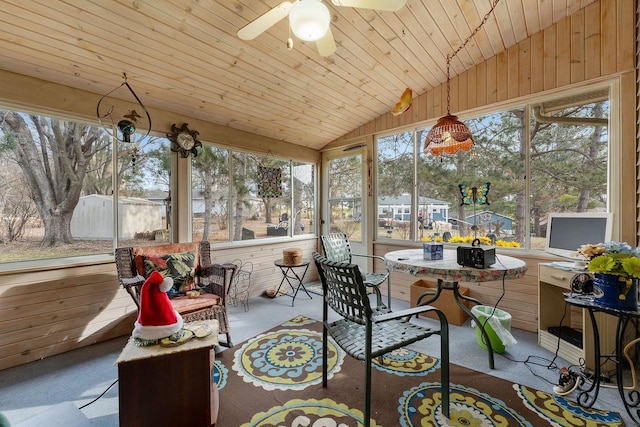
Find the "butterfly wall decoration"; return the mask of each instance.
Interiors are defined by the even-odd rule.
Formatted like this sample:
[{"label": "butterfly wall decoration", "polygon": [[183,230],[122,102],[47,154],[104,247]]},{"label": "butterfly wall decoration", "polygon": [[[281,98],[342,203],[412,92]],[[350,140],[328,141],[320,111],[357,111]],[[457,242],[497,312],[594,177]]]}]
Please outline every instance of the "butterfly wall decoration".
[{"label": "butterfly wall decoration", "polygon": [[461,205],[469,205],[484,204],[489,205],[488,194],[490,186],[490,181],[478,187],[470,187],[464,184],[459,184],[462,200]]}]

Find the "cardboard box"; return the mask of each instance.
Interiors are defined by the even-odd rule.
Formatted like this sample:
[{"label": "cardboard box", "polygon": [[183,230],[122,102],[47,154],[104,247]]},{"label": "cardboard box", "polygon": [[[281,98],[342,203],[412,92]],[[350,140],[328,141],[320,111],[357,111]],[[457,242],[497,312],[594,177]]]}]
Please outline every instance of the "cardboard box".
[{"label": "cardboard box", "polygon": [[443,243],[423,243],[423,260],[443,260]]},{"label": "cardboard box", "polygon": [[[445,315],[449,323],[457,326],[461,326],[467,320],[468,316],[456,303],[453,294],[452,290],[443,290],[437,300],[429,305],[439,308]],[[410,292],[410,306],[415,307],[419,296],[424,292],[428,290],[435,290],[437,286],[435,282],[424,280],[418,280],[411,285]],[[469,288],[460,286],[459,289],[460,295],[469,296]],[[420,315],[427,317],[437,319],[436,313],[426,313]],[[465,301],[464,304],[469,308],[469,303]]]}]

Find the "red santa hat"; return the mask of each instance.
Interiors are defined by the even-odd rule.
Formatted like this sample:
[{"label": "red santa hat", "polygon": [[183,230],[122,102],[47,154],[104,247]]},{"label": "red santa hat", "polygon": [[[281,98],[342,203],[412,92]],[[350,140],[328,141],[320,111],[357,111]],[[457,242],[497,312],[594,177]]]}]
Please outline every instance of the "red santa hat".
[{"label": "red santa hat", "polygon": [[140,307],[137,320],[134,325],[134,329],[132,333],[132,337],[148,340],[157,340],[168,337],[173,334],[181,330],[183,324],[183,320],[179,313],[174,309],[166,293],[173,285],[173,279],[169,277],[165,278],[158,272],[154,271],[146,280],[141,288],[140,297]]}]

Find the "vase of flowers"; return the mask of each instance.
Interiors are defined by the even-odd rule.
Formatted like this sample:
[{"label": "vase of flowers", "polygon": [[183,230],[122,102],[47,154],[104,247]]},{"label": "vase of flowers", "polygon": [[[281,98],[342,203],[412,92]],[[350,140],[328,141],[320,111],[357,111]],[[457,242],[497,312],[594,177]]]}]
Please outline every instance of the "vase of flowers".
[{"label": "vase of flowers", "polygon": [[594,274],[594,303],[606,307],[621,309],[638,310],[638,282],[640,278],[640,248],[633,248],[625,242],[607,242],[605,243],[582,245],[577,252],[588,260],[587,268]]}]

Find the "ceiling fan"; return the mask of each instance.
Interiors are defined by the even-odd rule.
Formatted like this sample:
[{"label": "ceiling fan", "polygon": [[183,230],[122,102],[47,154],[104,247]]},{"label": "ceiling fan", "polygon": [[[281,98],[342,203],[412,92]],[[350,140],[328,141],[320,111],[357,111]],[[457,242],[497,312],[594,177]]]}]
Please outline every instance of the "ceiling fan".
[{"label": "ceiling fan", "polygon": [[[297,0],[295,1],[285,1],[281,3],[238,30],[237,35],[241,40],[252,40],[283,19],[288,16],[291,30],[297,37],[305,41],[315,41],[320,56],[329,56],[335,52],[336,46],[330,27],[331,16],[326,6],[319,0]],[[338,6],[351,7],[384,11],[396,11],[404,6],[407,0],[331,0],[333,5]],[[289,39],[287,45],[291,48],[293,40]]]}]

